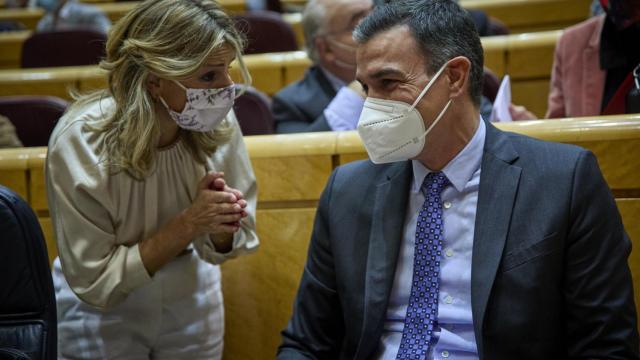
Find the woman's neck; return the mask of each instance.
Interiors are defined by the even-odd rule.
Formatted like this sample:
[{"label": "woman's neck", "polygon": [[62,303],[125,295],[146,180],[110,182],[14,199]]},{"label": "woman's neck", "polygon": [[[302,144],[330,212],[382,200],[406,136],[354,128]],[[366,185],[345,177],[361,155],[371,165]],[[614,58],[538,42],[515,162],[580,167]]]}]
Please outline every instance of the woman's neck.
[{"label": "woman's neck", "polygon": [[169,115],[167,111],[161,104],[156,104],[156,114],[158,114],[159,123],[160,131],[160,138],[157,147],[162,148],[172,144],[177,140],[180,134],[180,129],[177,124]]}]

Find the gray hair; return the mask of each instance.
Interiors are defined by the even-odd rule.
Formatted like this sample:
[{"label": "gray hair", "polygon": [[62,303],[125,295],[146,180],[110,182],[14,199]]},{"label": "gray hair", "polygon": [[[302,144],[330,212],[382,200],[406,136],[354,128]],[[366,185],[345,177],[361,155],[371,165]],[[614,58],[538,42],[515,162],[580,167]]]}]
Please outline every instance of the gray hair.
[{"label": "gray hair", "polygon": [[433,74],[449,60],[458,56],[464,56],[471,62],[469,94],[476,105],[480,104],[483,87],[483,51],[479,36],[471,16],[453,0],[398,0],[375,8],[373,12],[360,23],[354,31],[354,38],[359,44],[363,44],[379,33],[400,25],[408,26],[415,39],[421,48],[426,58],[430,60],[427,66],[428,73]]},{"label": "gray hair", "polygon": [[309,0],[303,12],[302,19],[302,24],[305,40],[305,49],[310,59],[316,64],[319,60],[317,50],[315,46],[315,41],[318,36],[322,34],[326,26],[326,7],[321,1],[315,0]]}]

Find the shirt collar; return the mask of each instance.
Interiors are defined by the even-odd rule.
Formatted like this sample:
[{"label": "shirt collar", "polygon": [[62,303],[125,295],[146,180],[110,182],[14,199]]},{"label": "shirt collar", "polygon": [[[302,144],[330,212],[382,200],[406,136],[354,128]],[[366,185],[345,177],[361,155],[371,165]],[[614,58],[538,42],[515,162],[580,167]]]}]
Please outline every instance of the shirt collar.
[{"label": "shirt collar", "polygon": [[320,66],[319,67],[320,69],[329,82],[332,86],[336,92],[340,90],[343,87],[347,85],[346,83],[336,76],[329,71]]},{"label": "shirt collar", "polygon": [[[480,167],[484,148],[486,132],[486,125],[480,117],[479,125],[473,137],[458,155],[446,165],[442,171],[457,191],[462,192],[475,173]],[[414,177],[412,192],[418,193],[426,176],[433,171],[424,166],[419,160],[412,160],[412,164]]]}]

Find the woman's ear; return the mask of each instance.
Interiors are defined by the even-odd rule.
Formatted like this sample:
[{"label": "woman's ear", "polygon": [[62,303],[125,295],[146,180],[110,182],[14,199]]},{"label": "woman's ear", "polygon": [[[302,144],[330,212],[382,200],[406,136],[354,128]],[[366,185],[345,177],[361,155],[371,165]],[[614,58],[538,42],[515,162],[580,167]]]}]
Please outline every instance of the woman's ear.
[{"label": "woman's ear", "polygon": [[150,74],[147,79],[145,84],[147,89],[153,98],[153,99],[157,100],[161,95],[162,91],[162,82],[158,76],[151,74]]},{"label": "woman's ear", "polygon": [[468,82],[471,66],[469,59],[463,56],[459,56],[450,60],[446,71],[449,81],[449,87],[452,99],[453,98],[459,97],[467,92]]}]

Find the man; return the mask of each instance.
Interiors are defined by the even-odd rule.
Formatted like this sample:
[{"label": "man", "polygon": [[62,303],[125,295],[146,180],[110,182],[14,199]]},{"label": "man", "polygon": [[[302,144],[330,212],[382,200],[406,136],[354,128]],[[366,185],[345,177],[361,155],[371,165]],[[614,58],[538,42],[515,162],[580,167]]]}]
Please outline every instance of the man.
[{"label": "man", "polygon": [[305,73],[303,79],[286,87],[274,96],[272,104],[276,133],[288,133],[355,129],[364,99],[359,93],[357,84],[348,85],[355,80],[355,51],[356,45],[352,37],[353,30],[360,20],[367,15],[373,6],[371,0],[310,0],[305,7],[302,20],[307,52],[314,65]]},{"label": "man", "polygon": [[368,95],[357,127],[372,161],[355,162],[336,169],[320,199],[308,256],[291,319],[285,331],[277,359],[554,359],[581,358],[638,359],[639,346],[631,278],[627,263],[630,245],[614,201],[592,153],[574,146],[550,143],[500,131],[479,118],[483,60],[481,44],[471,18],[452,0],[413,0],[377,7],[356,29],[358,77]]},{"label": "man", "polygon": [[36,30],[41,31],[76,30],[78,29],[91,30],[104,33],[106,34],[111,26],[111,22],[101,9],[95,6],[78,2],[78,0],[38,0],[38,4],[47,11],[46,15],[38,22]]}]

